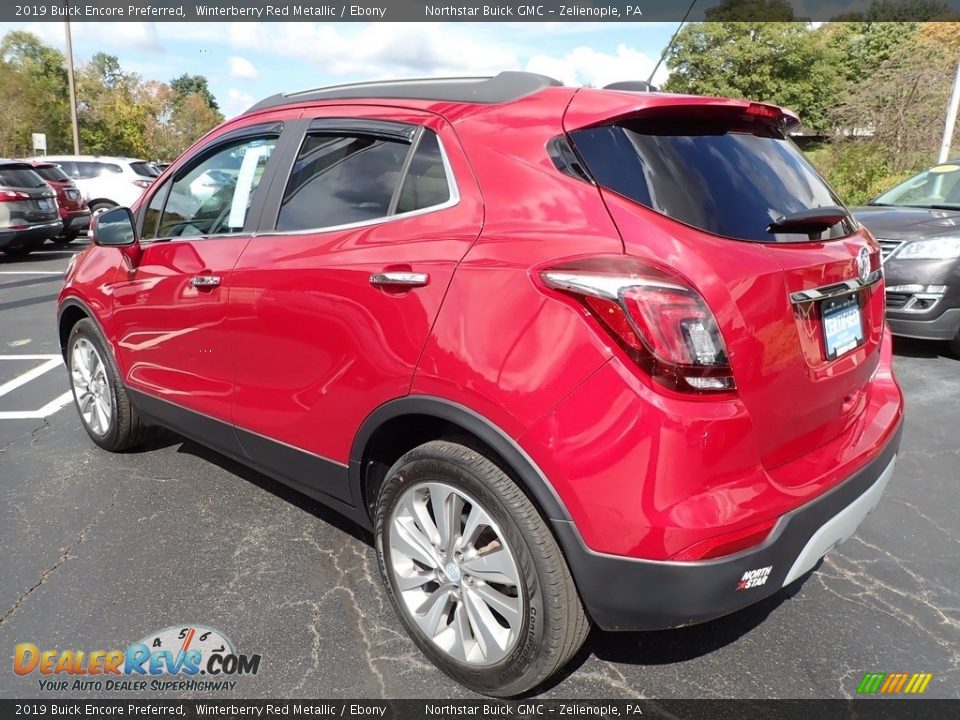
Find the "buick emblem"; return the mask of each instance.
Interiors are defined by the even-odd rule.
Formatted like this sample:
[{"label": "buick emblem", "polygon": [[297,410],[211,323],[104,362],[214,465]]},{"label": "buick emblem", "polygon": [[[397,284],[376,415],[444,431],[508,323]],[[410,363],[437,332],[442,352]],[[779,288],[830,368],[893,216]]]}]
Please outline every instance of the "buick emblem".
[{"label": "buick emblem", "polygon": [[863,247],[859,252],[856,261],[858,276],[859,281],[863,284],[867,282],[871,272],[869,252],[867,248]]}]

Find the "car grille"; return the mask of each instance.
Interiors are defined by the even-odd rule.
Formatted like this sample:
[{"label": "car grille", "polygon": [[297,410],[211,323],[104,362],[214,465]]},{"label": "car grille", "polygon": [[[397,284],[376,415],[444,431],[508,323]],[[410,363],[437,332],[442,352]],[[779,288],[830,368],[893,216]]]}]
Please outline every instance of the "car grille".
[{"label": "car grille", "polygon": [[881,249],[881,256],[883,261],[884,261],[903,244],[903,240],[878,239]]},{"label": "car grille", "polygon": [[887,292],[885,296],[886,302],[886,307],[889,309],[897,309],[903,307],[907,302],[911,296],[910,294],[900,293],[891,293]]}]

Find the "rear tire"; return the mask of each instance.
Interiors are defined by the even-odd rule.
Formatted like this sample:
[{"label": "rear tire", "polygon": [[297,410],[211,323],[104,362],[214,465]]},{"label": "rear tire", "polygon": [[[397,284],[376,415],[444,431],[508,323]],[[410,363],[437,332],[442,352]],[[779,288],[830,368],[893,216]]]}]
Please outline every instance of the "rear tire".
[{"label": "rear tire", "polygon": [[73,234],[69,234],[71,235],[59,236],[51,239],[53,243],[58,246],[64,247],[70,244],[76,239],[77,235]]},{"label": "rear tire", "polygon": [[477,692],[500,697],[517,696],[538,686],[570,660],[588,636],[589,624],[561,551],[543,518],[517,484],[496,464],[476,450],[450,441],[431,441],[412,450],[399,459],[388,472],[379,493],[375,516],[375,539],[380,571],[392,604],[411,637],[428,658],[453,679]]},{"label": "rear tire", "polygon": [[7,256],[17,258],[24,257],[30,254],[35,248],[31,245],[23,245],[21,246],[3,248],[3,251]]},{"label": "rear tire", "polygon": [[116,204],[108,201],[99,201],[88,205],[91,212],[91,219],[96,216],[104,212],[113,208],[118,207]]},{"label": "rear tire", "polygon": [[117,367],[106,342],[95,323],[86,318],[77,322],[71,330],[67,345],[67,364],[76,407],[85,430],[95,443],[106,450],[118,452],[142,445],[150,436],[152,429],[141,420],[135,407],[131,404]]}]

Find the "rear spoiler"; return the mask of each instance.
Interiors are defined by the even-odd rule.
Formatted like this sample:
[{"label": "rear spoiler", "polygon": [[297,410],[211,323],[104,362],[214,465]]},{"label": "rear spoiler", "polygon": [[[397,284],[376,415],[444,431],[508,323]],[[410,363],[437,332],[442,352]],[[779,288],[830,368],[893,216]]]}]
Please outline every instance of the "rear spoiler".
[{"label": "rear spoiler", "polygon": [[693,96],[651,92],[643,95],[616,89],[593,90],[584,88],[579,90],[570,102],[563,121],[565,131],[569,132],[584,128],[636,118],[691,120],[712,118],[745,119],[765,123],[781,130],[784,134],[801,123],[799,117],[791,111],[771,104],[723,98]]}]

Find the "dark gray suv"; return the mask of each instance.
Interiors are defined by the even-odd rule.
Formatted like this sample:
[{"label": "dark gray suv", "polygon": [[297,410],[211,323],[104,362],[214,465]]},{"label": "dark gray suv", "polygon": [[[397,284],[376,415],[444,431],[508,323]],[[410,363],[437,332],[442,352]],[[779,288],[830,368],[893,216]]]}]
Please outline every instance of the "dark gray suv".
[{"label": "dark gray suv", "polygon": [[0,250],[11,256],[23,256],[38,248],[47,240],[59,235],[62,228],[55,192],[32,168],[28,163],[13,161],[0,160]]},{"label": "dark gray suv", "polygon": [[953,352],[960,357],[960,159],[928,168],[855,211],[858,220],[872,232],[881,245],[886,283],[886,308],[887,320],[894,334],[906,337],[948,341]]}]

